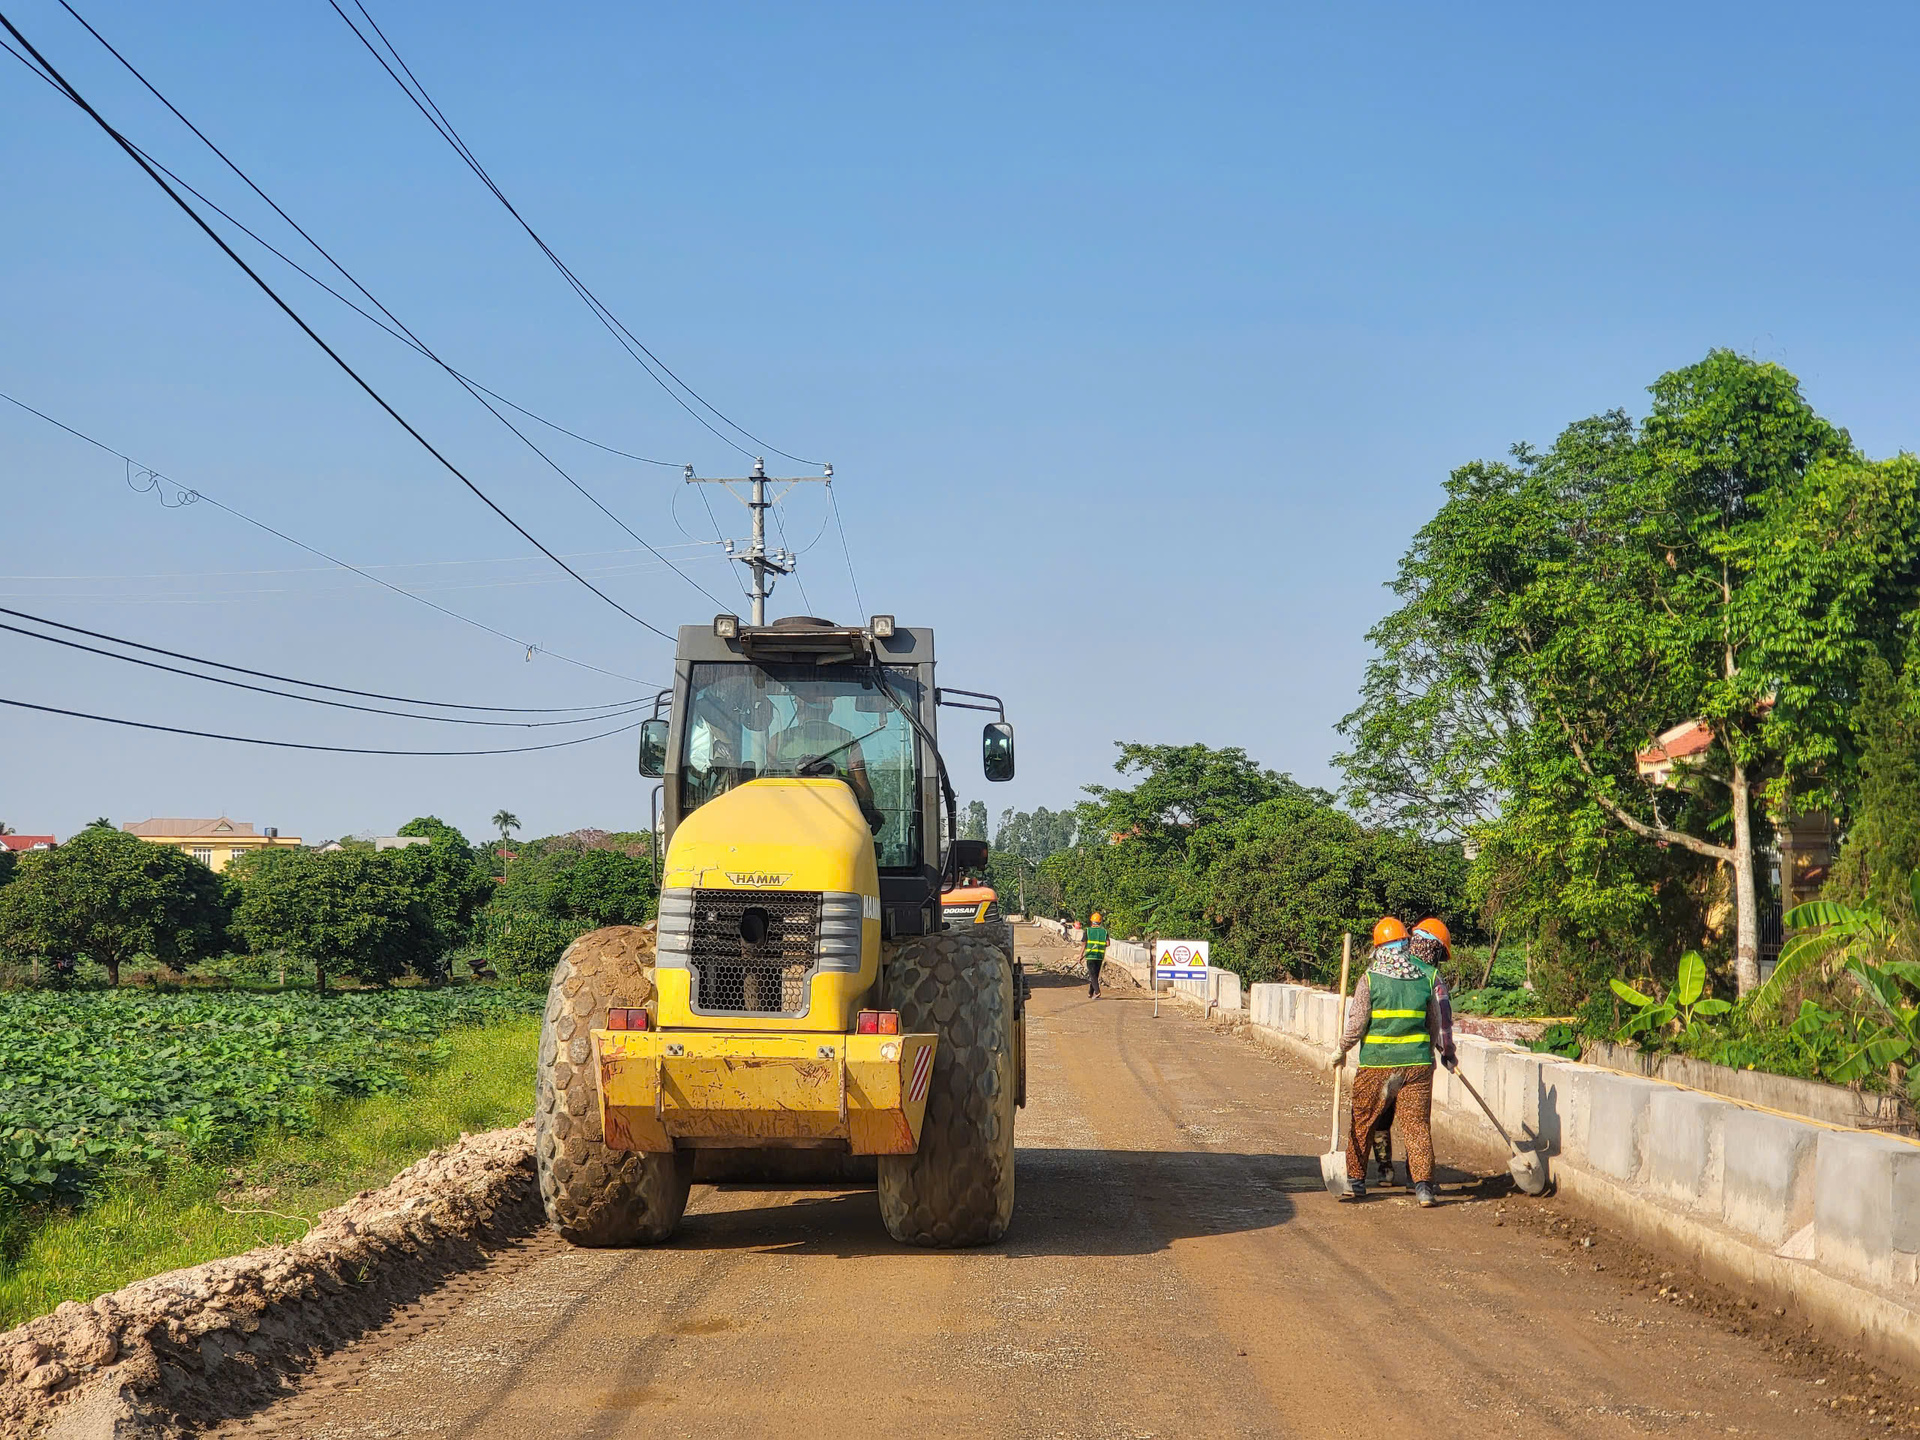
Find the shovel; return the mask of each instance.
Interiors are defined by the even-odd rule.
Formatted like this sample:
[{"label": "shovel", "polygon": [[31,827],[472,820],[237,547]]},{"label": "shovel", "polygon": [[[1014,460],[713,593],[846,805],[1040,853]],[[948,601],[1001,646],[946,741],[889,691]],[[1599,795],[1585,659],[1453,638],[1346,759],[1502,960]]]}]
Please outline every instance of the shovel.
[{"label": "shovel", "polygon": [[[1348,1198],[1353,1194],[1352,1183],[1347,1173],[1345,1147],[1341,1135],[1341,1084],[1345,1066],[1336,1067],[1329,1152],[1321,1157],[1322,1176],[1326,1191],[1338,1198]],[[1346,1023],[1344,1010],[1351,956],[1351,934],[1343,936],[1342,960],[1339,991],[1341,1002],[1338,1023],[1343,1033]]]},{"label": "shovel", "polygon": [[1456,1068],[1454,1076],[1477,1102],[1489,1121],[1510,1149],[1509,1171],[1518,1189],[1529,1195],[1536,1196],[1544,1194],[1549,1186],[1549,1175],[1546,1156],[1536,1151],[1524,1151],[1520,1149],[1471,1083]]}]

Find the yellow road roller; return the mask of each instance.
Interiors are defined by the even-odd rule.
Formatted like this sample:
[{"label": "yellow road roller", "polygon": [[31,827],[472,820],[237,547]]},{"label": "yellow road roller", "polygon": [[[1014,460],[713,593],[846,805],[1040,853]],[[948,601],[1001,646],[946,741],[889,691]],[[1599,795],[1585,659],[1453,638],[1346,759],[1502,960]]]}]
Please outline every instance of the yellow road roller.
[{"label": "yellow road roller", "polygon": [[640,772],[660,781],[657,832],[665,841],[658,919],[652,927],[615,927],[578,938],[557,964],[543,1021],[536,1108],[538,1178],[549,1221],[572,1243],[599,1246],[657,1243],[679,1224],[699,1157],[724,1160],[728,1176],[800,1177],[874,1166],[883,1221],[896,1241],[933,1247],[988,1244],[1005,1234],[1014,1201],[1014,1115],[1024,1096],[1026,986],[1006,930],[945,919],[941,892],[988,859],[984,842],[957,840],[956,797],[936,740],[940,706],[995,712],[982,731],[982,770],[994,782],[1014,775],[1013,733],[995,696],[935,688],[933,634],[878,615],[860,627],[800,616],[758,626],[723,616],[679,631],[673,687],[641,729]]}]

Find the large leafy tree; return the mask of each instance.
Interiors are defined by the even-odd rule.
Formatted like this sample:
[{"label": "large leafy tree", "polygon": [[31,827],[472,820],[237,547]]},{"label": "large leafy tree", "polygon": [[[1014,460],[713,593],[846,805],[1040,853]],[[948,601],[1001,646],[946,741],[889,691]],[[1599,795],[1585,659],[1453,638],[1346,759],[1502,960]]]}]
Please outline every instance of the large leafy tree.
[{"label": "large leafy tree", "polygon": [[1131,787],[1095,787],[1079,818],[1080,844],[1046,858],[1040,871],[1078,914],[1097,907],[1110,914],[1116,929],[1213,939],[1220,959],[1252,979],[1319,973],[1338,952],[1342,932],[1364,935],[1383,912],[1411,919],[1437,912],[1455,923],[1457,934],[1470,938],[1464,894],[1465,864],[1460,848],[1400,827],[1366,825],[1334,805],[1332,796],[1265,769],[1240,750],[1185,746],[1122,745],[1116,769],[1139,778]]},{"label": "large leafy tree", "polygon": [[407,853],[355,848],[333,853],[275,848],[255,852],[233,866],[234,928],[257,954],[279,950],[315,966],[317,987],[324,992],[329,973],[344,973],[370,983],[389,983],[410,968],[431,974],[439,952],[427,897],[409,882],[399,858]]},{"label": "large leafy tree", "polygon": [[[1722,351],[1655,382],[1651,415],[1639,426],[1617,412],[1571,425],[1546,453],[1517,447],[1509,463],[1472,465],[1453,475],[1442,511],[1420,534],[1396,581],[1403,607],[1373,632],[1380,650],[1348,732],[1355,749],[1341,760],[1359,798],[1402,813],[1426,809],[1458,832],[1486,831],[1491,848],[1535,877],[1565,882],[1537,899],[1594,928],[1627,926],[1653,902],[1656,878],[1622,838],[1686,852],[1729,871],[1736,919],[1734,974],[1742,994],[1758,982],[1757,821],[1797,803],[1832,803],[1844,790],[1855,757],[1848,718],[1869,659],[1895,642],[1915,599],[1916,465],[1909,456],[1878,464],[1860,458],[1846,435],[1813,412],[1787,371]],[[1663,729],[1692,719],[1708,727],[1710,748],[1675,771],[1670,791],[1642,784],[1634,759]]]},{"label": "large leafy tree", "polygon": [[207,867],[171,847],[154,845],[97,820],[57,849],[29,853],[21,860],[15,880],[0,891],[0,938],[19,953],[43,957],[61,969],[86,956],[102,965],[116,986],[124,963],[143,954],[172,969],[215,950],[222,940],[226,920],[221,882]]},{"label": "large leafy tree", "polygon": [[497,884],[462,832],[433,816],[412,819],[396,832],[401,836],[427,838],[430,844],[390,852],[406,884],[413,886],[426,901],[438,945],[443,950],[461,942],[469,933],[476,915],[492,896]]},{"label": "large leafy tree", "polygon": [[657,884],[649,848],[643,835],[600,837],[604,843],[586,849],[574,836],[529,841],[482,914],[480,928],[489,965],[509,978],[544,985],[566,944],[585,931],[606,926],[644,923],[657,912]]}]

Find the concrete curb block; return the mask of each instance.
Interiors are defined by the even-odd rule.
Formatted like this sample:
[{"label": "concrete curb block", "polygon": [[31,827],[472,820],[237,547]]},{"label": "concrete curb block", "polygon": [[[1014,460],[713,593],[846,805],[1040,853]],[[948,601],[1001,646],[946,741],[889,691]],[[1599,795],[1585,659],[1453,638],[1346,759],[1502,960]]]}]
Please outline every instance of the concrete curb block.
[{"label": "concrete curb block", "polygon": [[[1793,1309],[1825,1330],[1905,1367],[1920,1368],[1920,1146],[1907,1140],[1779,1115],[1666,1081],[1613,1071],[1469,1035],[1457,1035],[1460,1070],[1519,1142],[1549,1154],[1559,1193],[1632,1235],[1719,1280]],[[1302,986],[1260,984],[1250,990],[1251,1038],[1319,1070],[1328,1070],[1336,1046],[1338,997]],[[1490,1166],[1504,1169],[1504,1150],[1460,1081],[1438,1068],[1435,1084],[1434,1128]]]}]

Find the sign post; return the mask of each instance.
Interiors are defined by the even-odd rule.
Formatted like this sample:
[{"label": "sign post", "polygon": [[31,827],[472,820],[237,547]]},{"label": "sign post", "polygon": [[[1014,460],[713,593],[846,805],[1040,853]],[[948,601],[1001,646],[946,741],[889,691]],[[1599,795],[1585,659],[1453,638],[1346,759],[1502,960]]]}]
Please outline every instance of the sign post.
[{"label": "sign post", "polygon": [[1153,970],[1154,1016],[1158,1016],[1158,999],[1161,980],[1205,979],[1209,962],[1209,942],[1204,940],[1156,939],[1154,943]]}]

